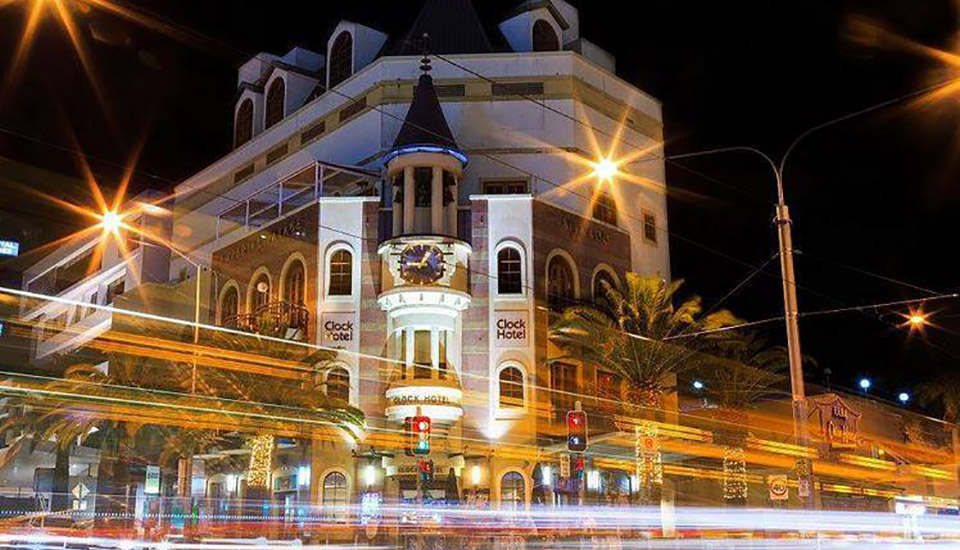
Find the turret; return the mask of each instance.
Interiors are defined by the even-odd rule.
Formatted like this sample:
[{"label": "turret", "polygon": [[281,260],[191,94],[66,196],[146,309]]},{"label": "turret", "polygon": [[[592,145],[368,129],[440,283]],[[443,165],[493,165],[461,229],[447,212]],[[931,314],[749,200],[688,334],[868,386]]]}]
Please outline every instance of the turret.
[{"label": "turret", "polygon": [[385,158],[388,177],[393,185],[393,236],[419,235],[457,236],[457,185],[468,159],[459,149],[445,118],[430,75],[430,61],[424,56],[420,68],[423,72],[419,78],[409,110],[392,148]]}]

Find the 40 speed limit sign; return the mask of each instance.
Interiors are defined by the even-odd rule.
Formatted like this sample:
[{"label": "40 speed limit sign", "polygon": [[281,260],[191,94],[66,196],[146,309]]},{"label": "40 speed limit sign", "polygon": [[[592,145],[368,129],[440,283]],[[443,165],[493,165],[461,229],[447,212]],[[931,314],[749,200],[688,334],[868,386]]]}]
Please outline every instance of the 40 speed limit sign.
[{"label": "40 speed limit sign", "polygon": [[768,476],[769,496],[770,500],[779,501],[788,500],[789,496],[788,479],[786,475],[773,475]]}]

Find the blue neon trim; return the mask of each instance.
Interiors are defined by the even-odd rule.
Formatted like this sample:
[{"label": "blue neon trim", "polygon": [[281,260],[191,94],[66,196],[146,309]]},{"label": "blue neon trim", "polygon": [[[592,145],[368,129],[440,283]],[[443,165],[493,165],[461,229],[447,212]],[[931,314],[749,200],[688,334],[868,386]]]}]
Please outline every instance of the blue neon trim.
[{"label": "blue neon trim", "polygon": [[455,149],[440,146],[420,145],[415,145],[399,148],[391,151],[385,156],[384,163],[388,163],[396,157],[401,155],[421,152],[447,154],[459,160],[465,166],[468,162],[468,157],[461,152]]}]

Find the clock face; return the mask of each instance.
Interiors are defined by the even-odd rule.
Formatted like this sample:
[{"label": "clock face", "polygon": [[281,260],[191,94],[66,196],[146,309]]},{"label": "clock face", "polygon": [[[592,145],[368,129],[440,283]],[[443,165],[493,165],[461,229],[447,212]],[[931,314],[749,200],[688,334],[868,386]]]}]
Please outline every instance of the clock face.
[{"label": "clock face", "polygon": [[434,283],[442,277],[444,272],[444,264],[443,253],[437,246],[426,244],[408,245],[400,254],[399,268],[400,276],[409,283],[422,285]]}]

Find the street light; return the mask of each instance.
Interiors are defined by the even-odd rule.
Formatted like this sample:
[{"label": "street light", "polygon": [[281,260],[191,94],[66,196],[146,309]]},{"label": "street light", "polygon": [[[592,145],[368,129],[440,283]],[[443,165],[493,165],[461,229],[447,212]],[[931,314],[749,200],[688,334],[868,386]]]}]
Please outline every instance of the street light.
[{"label": "street light", "polygon": [[[199,344],[199,335],[201,300],[201,285],[202,265],[187,256],[168,243],[145,232],[136,232],[142,237],[141,244],[166,249],[178,256],[195,268],[196,273],[194,307],[193,338],[194,347]],[[107,210],[99,215],[100,221],[99,226],[104,230],[104,235],[109,234],[119,237],[121,230],[128,228],[122,219],[126,216],[114,210]],[[191,380],[191,393],[196,393],[197,371],[196,351],[195,349]],[[144,206],[149,203],[141,203],[140,210],[146,213],[155,214],[161,208],[155,205]],[[148,243],[146,239],[153,241]]]},{"label": "street light", "polygon": [[703,382],[699,380],[695,380],[692,384],[693,388],[698,391],[703,389],[705,387],[704,386]]},{"label": "street light", "polygon": [[910,399],[910,395],[906,392],[900,392],[898,396],[898,400],[903,404],[906,405],[907,403]]},{"label": "street light", "polygon": [[612,179],[618,174],[618,168],[616,163],[609,158],[602,158],[594,164],[594,172],[598,179],[602,181],[607,181]]},{"label": "street light", "polygon": [[859,382],[859,386],[864,392],[865,393],[869,390],[872,384],[870,380],[866,378],[862,378]]}]

